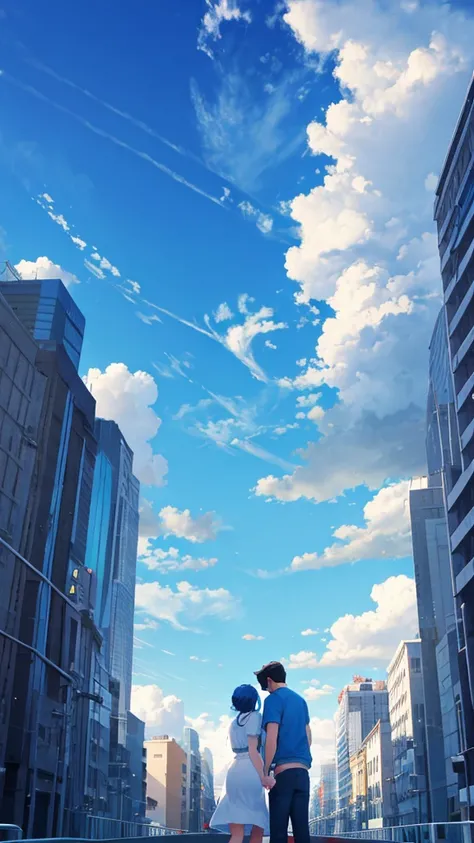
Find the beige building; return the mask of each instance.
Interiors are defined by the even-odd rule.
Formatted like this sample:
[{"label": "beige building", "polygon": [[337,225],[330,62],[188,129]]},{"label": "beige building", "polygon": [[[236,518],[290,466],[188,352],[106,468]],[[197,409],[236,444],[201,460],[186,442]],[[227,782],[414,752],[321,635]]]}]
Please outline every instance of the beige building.
[{"label": "beige building", "polygon": [[177,743],[174,739],[166,735],[153,738],[145,743],[147,754],[147,796],[150,807],[147,811],[147,817],[152,821],[172,829],[184,829],[186,812],[186,786],[187,764],[186,753]]},{"label": "beige building", "polygon": [[350,766],[352,785],[352,794],[351,801],[352,809],[358,816],[362,816],[365,809],[367,794],[367,753],[365,743],[361,748],[350,757]]}]

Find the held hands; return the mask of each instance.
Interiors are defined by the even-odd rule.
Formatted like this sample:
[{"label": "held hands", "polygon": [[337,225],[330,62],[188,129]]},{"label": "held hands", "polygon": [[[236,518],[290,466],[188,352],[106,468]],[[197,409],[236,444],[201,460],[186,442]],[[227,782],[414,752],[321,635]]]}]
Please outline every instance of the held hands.
[{"label": "held hands", "polygon": [[264,775],[262,779],[262,783],[263,787],[269,791],[275,786],[276,782],[276,781],[274,777],[269,775]]}]

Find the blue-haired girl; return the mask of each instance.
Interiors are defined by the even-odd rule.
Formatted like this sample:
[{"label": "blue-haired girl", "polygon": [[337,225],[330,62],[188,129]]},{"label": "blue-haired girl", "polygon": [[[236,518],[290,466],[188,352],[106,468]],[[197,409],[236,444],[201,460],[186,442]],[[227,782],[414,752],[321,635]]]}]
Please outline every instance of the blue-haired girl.
[{"label": "blue-haired girl", "polygon": [[264,833],[268,835],[268,812],[263,781],[264,777],[263,762],[260,752],[261,729],[260,700],[257,690],[252,685],[242,685],[235,689],[232,699],[232,705],[237,714],[230,727],[229,734],[234,759],[228,771],[221,798],[210,823],[211,828],[231,833],[230,843],[242,843],[244,836],[250,834],[250,843],[261,843]]}]

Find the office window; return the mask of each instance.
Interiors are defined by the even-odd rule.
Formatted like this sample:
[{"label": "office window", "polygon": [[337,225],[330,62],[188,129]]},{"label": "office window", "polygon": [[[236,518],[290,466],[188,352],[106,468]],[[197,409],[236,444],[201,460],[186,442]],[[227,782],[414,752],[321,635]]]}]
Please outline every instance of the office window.
[{"label": "office window", "polygon": [[161,754],[154,754],[154,758],[161,758],[164,756]]}]

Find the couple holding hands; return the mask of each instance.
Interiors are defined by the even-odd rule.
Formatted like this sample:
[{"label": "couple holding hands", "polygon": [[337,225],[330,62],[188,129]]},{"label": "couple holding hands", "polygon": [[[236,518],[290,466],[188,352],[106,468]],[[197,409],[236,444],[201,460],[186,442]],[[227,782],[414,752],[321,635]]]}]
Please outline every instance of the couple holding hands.
[{"label": "couple holding hands", "polygon": [[[309,843],[309,828],[308,821],[310,786],[309,771],[311,765],[311,736],[309,712],[306,701],[287,686],[285,669],[280,662],[270,662],[255,674],[262,690],[269,693],[260,715],[261,701],[257,691],[252,685],[243,685],[236,688],[232,697],[232,705],[237,714],[230,727],[229,734],[234,760],[228,770],[222,796],[210,823],[211,828],[231,833],[231,843],[242,843],[245,834],[250,834],[250,843],[260,843],[269,830],[271,843],[287,843],[288,826],[290,819],[295,843]],[[266,791],[268,795],[269,811],[267,806]]]}]

